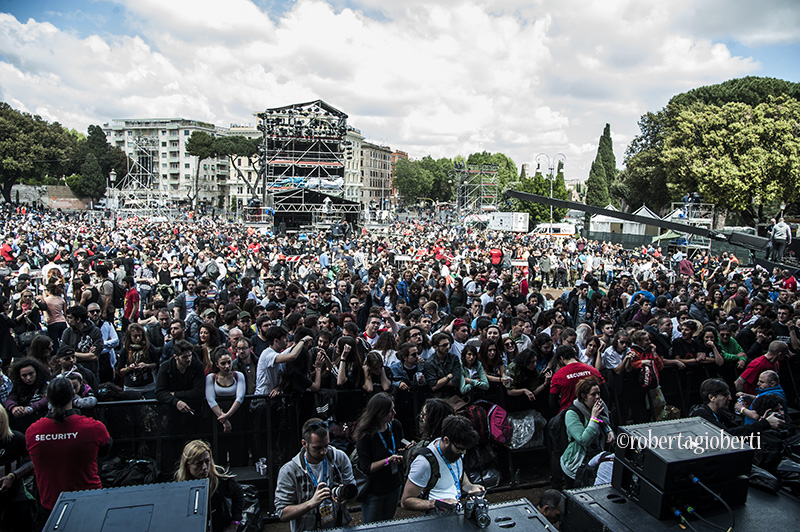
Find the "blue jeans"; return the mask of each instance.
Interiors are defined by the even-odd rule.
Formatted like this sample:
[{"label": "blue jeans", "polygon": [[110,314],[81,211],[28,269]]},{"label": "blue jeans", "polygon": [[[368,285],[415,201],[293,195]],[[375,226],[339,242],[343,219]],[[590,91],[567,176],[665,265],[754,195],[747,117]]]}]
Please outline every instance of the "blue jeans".
[{"label": "blue jeans", "polygon": [[363,522],[368,523],[393,519],[398,506],[402,485],[394,490],[384,495],[378,495],[368,494],[361,504]]}]

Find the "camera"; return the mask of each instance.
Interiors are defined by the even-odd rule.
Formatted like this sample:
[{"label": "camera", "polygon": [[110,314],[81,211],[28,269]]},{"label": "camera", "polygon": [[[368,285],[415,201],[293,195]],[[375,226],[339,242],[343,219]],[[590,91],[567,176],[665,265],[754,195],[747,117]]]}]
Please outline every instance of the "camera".
[{"label": "camera", "polygon": [[464,504],[464,512],[465,518],[473,520],[477,524],[479,528],[484,529],[490,525],[491,519],[489,516],[489,510],[488,503],[484,497],[480,496],[471,496]]},{"label": "camera", "polygon": [[346,485],[342,485],[331,488],[331,493],[333,497],[344,500],[351,500],[355,498],[358,492],[357,486],[353,484],[348,484]]}]

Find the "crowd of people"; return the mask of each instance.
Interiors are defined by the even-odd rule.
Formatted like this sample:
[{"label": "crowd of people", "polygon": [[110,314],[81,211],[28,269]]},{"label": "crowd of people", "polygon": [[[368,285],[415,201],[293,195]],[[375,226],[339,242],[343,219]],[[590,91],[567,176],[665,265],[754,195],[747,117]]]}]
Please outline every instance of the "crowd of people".
[{"label": "crowd of people", "polygon": [[[786,366],[799,348],[800,309],[794,272],[742,268],[735,255],[673,252],[650,246],[634,249],[573,237],[556,238],[470,229],[420,218],[395,221],[383,232],[272,235],[232,221],[210,219],[150,223],[142,219],[94,220],[83,215],[5,204],[0,229],[0,325],[2,366],[0,432],[5,476],[0,477],[1,518],[19,519],[9,502],[26,496],[22,478],[35,470],[40,507],[48,511],[64,484],[53,480],[52,459],[37,459],[36,434],[66,433],[73,413],[94,441],[94,458],[105,450],[111,436],[89,421],[112,395],[157,400],[160,419],[138,421],[163,426],[162,470],[176,471],[176,479],[208,478],[234,502],[234,514],[217,515],[213,530],[234,530],[241,517],[241,490],[223,467],[251,466],[262,457],[279,470],[274,505],[278,516],[296,531],[349,524],[346,502],[356,496],[342,488],[367,478],[358,495],[364,522],[392,519],[399,504],[411,510],[438,511],[456,504],[463,494],[481,494],[484,487],[470,480],[462,457],[477,443],[476,427],[454,405],[485,400],[510,412],[535,410],[549,420],[563,418],[567,446],[551,454],[553,488],[574,487],[580,467],[613,447],[617,426],[694,415],[737,434],[788,430],[788,403],[797,397]],[[285,429],[296,425],[300,448],[295,457],[281,452],[299,445]],[[558,516],[553,493],[539,506]],[[216,430],[213,447],[204,441],[213,426]],[[266,445],[264,434],[271,436],[284,445]],[[104,419],[110,428],[115,410],[108,409]],[[90,472],[81,487],[96,487]]]}]

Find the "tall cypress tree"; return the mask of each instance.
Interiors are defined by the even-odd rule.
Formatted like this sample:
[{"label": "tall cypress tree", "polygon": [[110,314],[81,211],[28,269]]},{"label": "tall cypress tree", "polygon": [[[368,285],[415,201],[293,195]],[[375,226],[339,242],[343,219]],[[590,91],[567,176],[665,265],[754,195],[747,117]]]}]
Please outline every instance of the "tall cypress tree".
[{"label": "tall cypress tree", "polygon": [[587,189],[586,198],[586,204],[601,207],[607,206],[609,201],[609,196],[607,183],[603,162],[599,151],[593,164],[592,162],[589,176],[586,182]]},{"label": "tall cypress tree", "polygon": [[611,187],[617,176],[616,161],[613,151],[613,144],[610,129],[610,124],[607,123],[599,140],[598,153],[602,161],[605,173],[606,186],[610,192]]}]

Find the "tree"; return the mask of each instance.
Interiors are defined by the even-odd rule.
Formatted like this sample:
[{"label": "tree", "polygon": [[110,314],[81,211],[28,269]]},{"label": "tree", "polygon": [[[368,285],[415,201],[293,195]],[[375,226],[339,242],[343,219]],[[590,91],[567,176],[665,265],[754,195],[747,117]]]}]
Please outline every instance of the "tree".
[{"label": "tree", "polygon": [[[511,198],[502,205],[503,210],[515,212],[528,212],[530,224],[534,225],[550,221],[550,205],[541,203],[522,201],[515,198]],[[516,181],[509,182],[503,190],[503,197],[508,189],[546,197],[550,197],[551,185],[550,178],[544,176],[539,170],[531,178],[523,177]],[[556,175],[553,180],[553,198],[567,200],[568,196],[563,171],[563,163],[559,161]],[[553,208],[553,222],[558,222],[566,215],[566,209]]]},{"label": "tree", "polygon": [[598,155],[600,156],[605,171],[606,183],[607,187],[609,188],[615,180],[617,175],[616,160],[613,150],[613,143],[610,130],[610,124],[607,123],[599,140],[598,151]]},{"label": "tree", "polygon": [[418,161],[413,161],[403,158],[394,163],[394,183],[397,188],[399,193],[406,199],[406,204],[413,204],[420,198],[429,197],[433,181],[433,176],[430,171],[422,167]]},{"label": "tree", "polygon": [[589,175],[586,184],[587,189],[586,196],[586,204],[600,207],[604,207],[608,206],[609,198],[606,177],[603,162],[599,152],[591,166]]},{"label": "tree", "polygon": [[71,190],[79,197],[88,197],[96,200],[104,196],[106,191],[106,179],[102,172],[98,161],[93,153],[88,153],[81,167],[79,175],[73,174],[67,178],[67,183]]},{"label": "tree", "polygon": [[79,146],[80,160],[83,161],[88,153],[92,153],[96,157],[102,176],[108,176],[112,170],[118,173],[123,173],[127,171],[128,165],[128,158],[124,151],[117,147],[110,144],[101,126],[97,125],[90,125],[87,130],[87,136],[79,141]]},{"label": "tree", "polygon": [[193,189],[188,195],[189,199],[195,207],[199,193],[199,178],[200,168],[202,161],[216,156],[216,149],[213,137],[204,132],[194,131],[186,143],[185,148],[187,154],[198,157],[195,177]]},{"label": "tree", "polygon": [[503,153],[490,153],[485,151],[480,153],[474,153],[468,156],[467,161],[467,165],[498,165],[498,171],[497,175],[498,181],[498,190],[503,190],[509,182],[515,181],[519,178],[516,163]]},{"label": "tree", "polygon": [[[771,78],[746,77],[691,90],[673,97],[665,108],[655,113],[649,112],[642,116],[639,122],[641,132],[627,148],[625,161],[626,169],[622,177],[628,192],[628,201],[633,209],[645,203],[661,214],[687,191],[714,191],[706,197],[726,210],[741,210],[745,224],[761,220],[761,208],[778,196],[774,189],[791,190],[793,171],[785,165],[791,160],[797,132],[793,137],[784,133],[797,127],[791,111],[800,97],[800,84]],[[750,112],[741,107],[738,113],[727,104],[744,104]],[[751,201],[742,208],[742,198],[750,194]],[[766,153],[768,146],[775,146],[778,152]],[[755,115],[757,109],[763,109],[767,114]],[[778,137],[789,143],[775,144]],[[724,116],[712,116],[724,109]],[[761,162],[754,162],[760,156]]]},{"label": "tree", "polygon": [[234,136],[229,136],[217,137],[214,141],[215,150],[218,156],[226,156],[231,166],[236,172],[237,176],[246,184],[249,195],[256,195],[256,181],[251,181],[245,176],[236,162],[239,157],[243,157],[247,158],[249,166],[253,167],[258,158],[258,149],[261,139],[259,138],[251,138],[238,135]]},{"label": "tree", "polygon": [[0,105],[0,183],[3,197],[7,202],[11,202],[11,190],[14,184],[21,182],[35,184],[40,183],[48,176],[63,176],[66,169],[74,159],[77,139],[57,122],[50,124],[38,116],[18,111],[2,101]]},{"label": "tree", "polygon": [[723,219],[728,210],[751,213],[754,222],[756,213],[752,206],[774,201],[793,202],[797,200],[800,187],[800,139],[797,134],[800,121],[800,101],[784,96],[768,98],[766,102],[753,107],[744,103],[727,103],[722,106],[695,104],[679,113],[664,142],[663,160],[671,186],[679,190],[696,190],[707,198],[712,198]]},{"label": "tree", "polygon": [[431,182],[430,189],[427,196],[436,201],[452,201],[455,196],[454,192],[455,188],[454,168],[453,161],[447,158],[442,158],[435,160],[427,156],[416,163],[431,174]]}]

